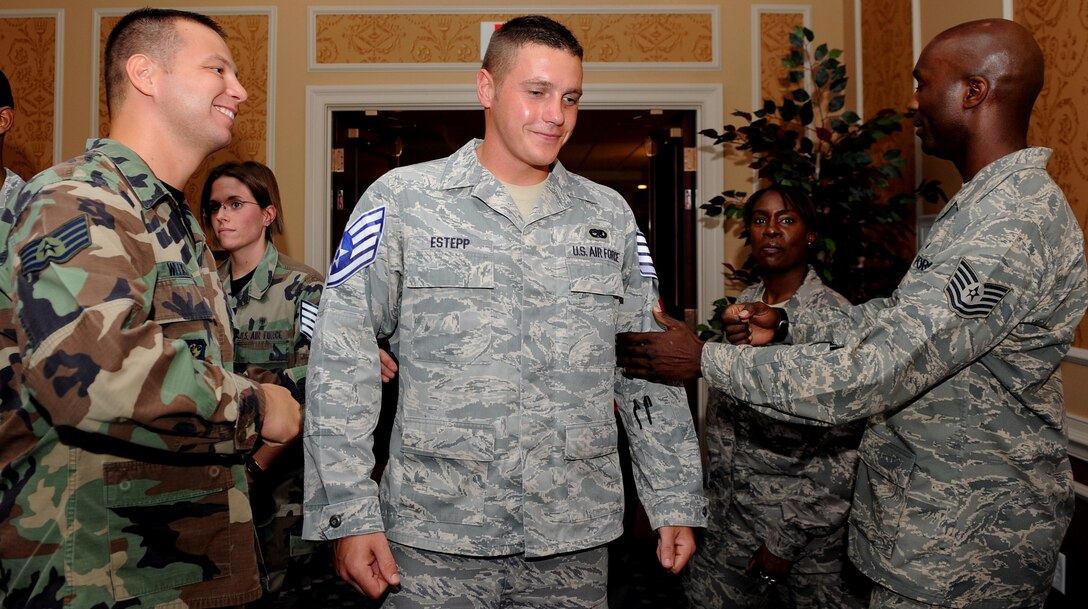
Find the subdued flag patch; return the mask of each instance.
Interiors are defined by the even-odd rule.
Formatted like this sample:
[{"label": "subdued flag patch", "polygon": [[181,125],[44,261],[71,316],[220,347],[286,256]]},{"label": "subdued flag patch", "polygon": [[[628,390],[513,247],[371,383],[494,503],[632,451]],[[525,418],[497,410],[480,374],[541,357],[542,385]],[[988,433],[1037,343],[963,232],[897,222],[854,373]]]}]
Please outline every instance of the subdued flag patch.
[{"label": "subdued flag patch", "polygon": [[301,301],[299,312],[299,331],[308,338],[312,340],[316,321],[318,313],[318,305],[305,301]]},{"label": "subdued flag patch", "polygon": [[74,257],[77,253],[91,245],[91,241],[89,233],[89,217],[84,214],[70,220],[50,233],[31,242],[22,248],[19,255],[22,262],[22,273],[27,274],[32,274],[42,270],[51,262],[64,263]]},{"label": "subdued flag patch", "polygon": [[945,286],[945,292],[950,308],[957,314],[965,318],[983,318],[988,316],[1007,293],[1011,291],[1008,287],[992,283],[981,283],[975,271],[966,260],[962,258]]},{"label": "subdued flag patch", "polygon": [[656,272],[645,236],[639,230],[636,241],[640,274],[645,277],[650,277],[657,278]]},{"label": "subdued flag patch", "polygon": [[327,282],[327,287],[337,287],[361,269],[373,263],[377,256],[378,249],[383,232],[386,208],[382,206],[365,213],[353,222],[345,231],[330,270]]}]

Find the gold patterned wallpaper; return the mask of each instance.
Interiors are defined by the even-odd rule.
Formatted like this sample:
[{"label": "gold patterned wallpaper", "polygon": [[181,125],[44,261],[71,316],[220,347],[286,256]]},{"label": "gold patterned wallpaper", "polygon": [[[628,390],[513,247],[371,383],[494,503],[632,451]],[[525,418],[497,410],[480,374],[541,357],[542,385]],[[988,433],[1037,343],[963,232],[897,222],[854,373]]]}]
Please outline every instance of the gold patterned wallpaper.
[{"label": "gold patterned wallpaper", "polygon": [[[889,108],[904,112],[913,93],[912,8],[911,0],[868,0],[861,5],[863,101],[865,118],[873,117],[878,110]],[[879,155],[896,147],[903,152],[906,164],[901,171],[902,178],[891,182],[890,192],[909,192],[915,187],[915,136],[910,121],[903,121],[903,130],[879,142],[874,152]],[[938,213],[940,204],[931,210],[926,208],[925,213]]]},{"label": "gold patterned wallpaper", "polygon": [[781,60],[790,53],[789,36],[795,27],[804,25],[804,15],[800,13],[764,12],[759,15],[760,35],[760,93],[761,99],[781,100],[791,87],[786,78],[786,70]]},{"label": "gold patterned wallpaper", "polygon": [[[1036,104],[1029,132],[1029,142],[1055,149],[1047,169],[1065,193],[1082,228],[1088,224],[1088,118],[1088,42],[1088,12],[1081,3],[1050,0],[1041,2],[1015,2],[1015,20],[1031,30],[1043,49],[1046,66],[1044,87]],[[1080,326],[1074,346],[1087,347],[1088,318]],[[1079,5],[1081,10],[1071,10],[1071,5]]]},{"label": "gold patterned wallpaper", "polygon": [[[234,125],[232,141],[228,147],[209,156],[196,171],[185,191],[188,202],[196,209],[204,179],[211,168],[223,162],[234,160],[252,160],[267,163],[268,108],[270,75],[269,71],[270,19],[269,14],[212,14],[213,18],[222,26],[227,35],[227,42],[239,71],[239,77],[248,94]],[[108,133],[109,123],[102,66],[105,44],[111,30],[121,16],[102,16],[100,26],[99,57],[99,120],[98,133],[102,138]]]},{"label": "gold patterned wallpaper", "polygon": [[10,81],[15,102],[16,123],[4,138],[4,164],[26,180],[53,164],[55,115],[56,109],[57,18],[50,17],[0,17],[0,67]]},{"label": "gold patterned wallpaper", "polygon": [[[479,63],[480,21],[502,22],[520,13],[410,14],[314,14],[316,37],[316,62],[318,66],[348,65],[395,64]],[[707,13],[680,13],[548,14],[572,30],[584,47],[586,62],[619,63],[711,63],[713,59],[713,31],[712,14]]]}]

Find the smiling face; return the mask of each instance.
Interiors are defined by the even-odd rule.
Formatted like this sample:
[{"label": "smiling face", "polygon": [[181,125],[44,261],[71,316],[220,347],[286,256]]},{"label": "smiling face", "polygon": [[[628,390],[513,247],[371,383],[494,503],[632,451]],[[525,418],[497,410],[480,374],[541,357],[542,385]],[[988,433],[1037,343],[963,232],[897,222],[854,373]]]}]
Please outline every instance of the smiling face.
[{"label": "smiling face", "polygon": [[223,38],[206,26],[186,20],[176,20],[174,25],[182,43],[160,72],[159,105],[175,137],[175,145],[188,147],[205,155],[225,147],[231,142],[232,129],[241,103],[249,96],[239,81],[232,55]]},{"label": "smiling face", "polygon": [[816,233],[808,228],[798,211],[787,205],[779,193],[769,190],[757,200],[752,209],[749,229],[749,242],[752,250],[752,254],[761,273],[766,274],[780,273],[805,267],[807,263],[807,247],[816,237]]},{"label": "smiling face", "polygon": [[546,178],[550,167],[569,138],[575,126],[582,84],[582,64],[578,57],[566,51],[537,44],[526,44],[520,48],[503,75],[481,70],[478,76],[478,96],[485,109],[485,138],[479,152],[481,162],[500,180],[521,185],[535,184]]},{"label": "smiling face", "polygon": [[233,254],[244,251],[263,254],[266,246],[266,228],[275,218],[275,208],[270,205],[263,208],[255,202],[255,198],[249,188],[238,179],[230,176],[222,176],[213,181],[208,202],[212,207],[219,206],[218,210],[210,214],[211,225],[219,243],[224,249]]},{"label": "smiling face", "polygon": [[964,122],[963,102],[966,84],[955,64],[955,53],[950,42],[938,41],[927,46],[920,56],[914,71],[917,86],[907,108],[913,113],[912,122],[921,141],[923,151],[938,158],[955,159],[964,145],[963,140],[967,128]]}]

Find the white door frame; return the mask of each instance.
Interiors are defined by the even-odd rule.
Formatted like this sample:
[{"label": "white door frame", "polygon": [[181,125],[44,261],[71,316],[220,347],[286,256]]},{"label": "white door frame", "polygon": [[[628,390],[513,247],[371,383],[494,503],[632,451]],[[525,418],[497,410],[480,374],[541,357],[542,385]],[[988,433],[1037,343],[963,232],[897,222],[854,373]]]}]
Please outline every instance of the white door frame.
[{"label": "white door frame", "polygon": [[[341,85],[307,87],[306,112],[306,230],[305,263],[323,271],[329,267],[328,231],[332,196],[331,176],[332,116],[333,111],[376,109],[384,111],[465,109],[480,109],[473,85]],[[582,109],[648,109],[653,108],[695,110],[697,128],[720,128],[724,123],[722,107],[723,92],[721,84],[600,84],[588,86],[580,104]],[[722,265],[724,258],[724,232],[720,220],[710,219],[698,212],[700,217],[696,234],[698,289],[698,320],[706,320],[713,310],[712,303],[725,295]],[[694,195],[694,205],[699,205],[724,190],[724,162],[722,154],[706,139],[698,147],[697,191]]]}]

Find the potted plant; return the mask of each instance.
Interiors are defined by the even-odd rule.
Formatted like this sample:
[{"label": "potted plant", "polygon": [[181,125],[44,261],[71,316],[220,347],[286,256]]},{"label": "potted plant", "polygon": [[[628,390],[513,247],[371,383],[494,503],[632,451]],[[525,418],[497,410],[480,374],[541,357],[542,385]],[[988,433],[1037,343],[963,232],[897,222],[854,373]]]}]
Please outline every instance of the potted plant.
[{"label": "potted plant", "polygon": [[[925,181],[911,192],[894,192],[891,186],[906,163],[902,150],[880,146],[877,142],[902,129],[907,114],[883,108],[866,121],[845,107],[846,68],[839,60],[842,51],[823,44],[814,47],[814,33],[800,26],[790,33],[790,53],[783,60],[791,88],[780,102],[765,98],[762,107],[752,112],[736,111],[731,114],[742,120],[720,130],[706,129],[699,132],[731,153],[745,155],[760,184],[778,184],[802,188],[812,196],[818,210],[820,235],[812,261],[826,283],[857,304],[892,290],[908,267],[914,248],[907,242],[914,232],[904,221],[918,196],[930,201],[946,198],[936,181]],[[740,218],[747,193],[731,188],[701,206],[709,216]],[[750,262],[738,269],[727,264],[727,278],[750,283]],[[699,327],[709,336],[721,328],[717,319],[728,300],[720,300],[708,326]]]}]

